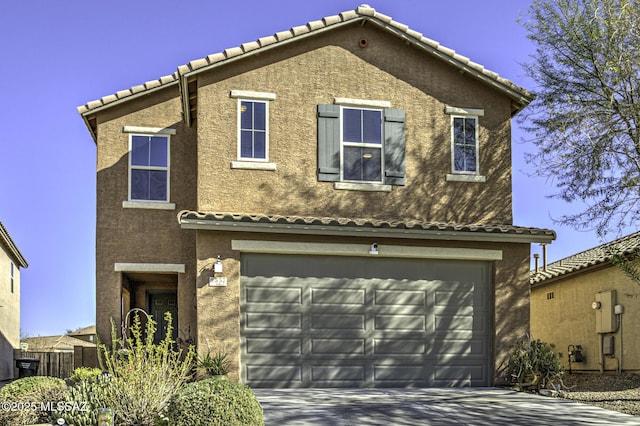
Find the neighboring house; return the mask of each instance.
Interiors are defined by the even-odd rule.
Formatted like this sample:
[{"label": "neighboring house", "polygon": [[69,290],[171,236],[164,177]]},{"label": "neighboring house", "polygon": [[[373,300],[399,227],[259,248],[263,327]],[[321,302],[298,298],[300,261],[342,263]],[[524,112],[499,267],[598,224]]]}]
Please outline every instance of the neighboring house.
[{"label": "neighboring house", "polygon": [[69,335],[62,335],[60,336],[43,336],[23,338],[20,343],[26,344],[26,352],[73,352],[75,347],[92,348],[96,348],[96,343],[92,343]]},{"label": "neighboring house", "polygon": [[[640,322],[640,282],[635,282],[619,265],[612,263],[612,254],[629,257],[631,262],[640,249],[640,233],[635,233],[546,265],[531,272],[531,330],[533,338],[555,345],[555,350],[565,355],[560,359],[566,367],[572,370],[631,370],[640,371],[640,339],[637,332],[637,326]],[[568,354],[579,346],[582,360],[578,362]]]},{"label": "neighboring house", "polygon": [[252,386],[392,387],[397,386],[487,386],[495,383],[496,370],[514,343],[529,332],[529,263],[531,242],[550,243],[555,237],[554,231],[515,226],[512,215],[511,118],[534,98],[529,92],[365,5],[184,64],[173,74],[78,107],[97,146],[96,312],[98,337],[109,342],[111,317],[118,328],[132,308],[144,308],[164,325],[162,312],[172,311],[178,340],[197,343],[199,353],[225,349],[232,361],[230,376]]},{"label": "neighboring house", "polygon": [[0,221],[0,380],[14,379],[14,349],[19,349],[20,339],[20,269],[28,266],[27,262],[11,238],[8,232]]},{"label": "neighboring house", "polygon": [[92,343],[97,343],[96,334],[96,326],[94,325],[81,328],[72,332],[67,333],[66,335],[69,336]]}]

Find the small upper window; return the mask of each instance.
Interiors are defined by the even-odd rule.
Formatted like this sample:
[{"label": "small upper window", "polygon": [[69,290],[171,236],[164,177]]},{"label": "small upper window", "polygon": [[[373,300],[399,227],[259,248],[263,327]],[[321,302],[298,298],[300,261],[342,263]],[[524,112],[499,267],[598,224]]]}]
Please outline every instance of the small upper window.
[{"label": "small upper window", "polygon": [[453,139],[452,144],[453,160],[453,173],[465,173],[476,174],[478,170],[477,117],[468,117],[452,116],[452,133]]},{"label": "small upper window", "polygon": [[129,200],[156,201],[168,202],[169,197],[169,136],[161,135],[150,135],[130,134],[130,177]]},{"label": "small upper window", "polygon": [[15,267],[13,262],[10,262],[10,289],[11,293],[14,293],[14,269]]},{"label": "small upper window", "polygon": [[246,100],[239,99],[239,159],[244,160],[267,161],[268,137],[268,131],[267,127],[268,119],[268,103],[264,101]]}]

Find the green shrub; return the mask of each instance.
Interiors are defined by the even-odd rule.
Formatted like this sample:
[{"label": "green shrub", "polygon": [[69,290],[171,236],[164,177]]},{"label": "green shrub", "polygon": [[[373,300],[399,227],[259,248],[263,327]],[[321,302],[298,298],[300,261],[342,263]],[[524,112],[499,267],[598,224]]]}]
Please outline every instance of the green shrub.
[{"label": "green shrub", "polygon": [[169,424],[177,426],[223,425],[264,425],[264,420],[262,407],[251,389],[243,385],[227,380],[209,379],[190,383],[182,388],[172,399],[169,405],[168,414]]},{"label": "green shrub", "polygon": [[537,340],[525,341],[520,339],[511,350],[505,372],[505,378],[508,383],[515,386],[520,390],[537,389],[537,390],[545,388],[556,389],[562,385],[563,368],[558,359],[562,354],[553,352],[554,346]]},{"label": "green shrub", "polygon": [[81,426],[93,426],[97,424],[97,409],[103,407],[107,407],[107,389],[110,384],[111,377],[104,375],[90,375],[84,380],[77,381],[74,385],[69,388],[63,399],[64,404],[60,409],[53,412],[54,419],[63,418],[68,425]]},{"label": "green shrub", "polygon": [[103,368],[110,376],[104,397],[105,407],[111,408],[116,416],[116,423],[130,425],[152,425],[163,415],[171,398],[190,377],[195,353],[192,346],[186,354],[175,347],[175,343],[171,338],[172,329],[170,312],[165,312],[165,319],[168,325],[164,339],[158,344],[153,343],[157,323],[150,317],[143,332],[139,316],[135,316],[130,331],[130,336],[126,337],[124,343],[116,338],[115,326],[112,320],[112,345],[109,349],[103,344],[99,344],[100,361]]},{"label": "green shrub", "polygon": [[207,376],[219,376],[227,374],[230,366],[230,362],[226,353],[224,352],[217,352],[212,356],[210,352],[206,352],[208,353],[198,358],[197,365],[198,369],[203,370]]},{"label": "green shrub", "polygon": [[0,391],[0,402],[8,403],[9,410],[4,409],[0,410],[0,424],[4,426],[23,425],[42,423],[48,422],[50,418],[50,411],[51,405],[56,403],[64,398],[67,388],[65,381],[58,378],[43,376],[34,376],[18,379],[4,386]]},{"label": "green shrub", "polygon": [[71,376],[69,378],[72,382],[77,383],[84,381],[95,379],[96,376],[100,376],[102,374],[102,370],[98,368],[80,367],[75,369]]}]

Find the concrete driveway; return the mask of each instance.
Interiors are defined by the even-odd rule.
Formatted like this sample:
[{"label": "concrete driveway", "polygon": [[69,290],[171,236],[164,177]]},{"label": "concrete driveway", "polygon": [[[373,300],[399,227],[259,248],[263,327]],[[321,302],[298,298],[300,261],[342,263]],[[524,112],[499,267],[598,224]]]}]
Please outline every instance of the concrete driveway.
[{"label": "concrete driveway", "polygon": [[417,425],[640,425],[640,418],[570,401],[494,388],[471,388],[411,389],[253,389],[263,407],[266,425],[311,425],[315,426],[324,425],[338,426],[343,425],[384,425],[388,426]]}]

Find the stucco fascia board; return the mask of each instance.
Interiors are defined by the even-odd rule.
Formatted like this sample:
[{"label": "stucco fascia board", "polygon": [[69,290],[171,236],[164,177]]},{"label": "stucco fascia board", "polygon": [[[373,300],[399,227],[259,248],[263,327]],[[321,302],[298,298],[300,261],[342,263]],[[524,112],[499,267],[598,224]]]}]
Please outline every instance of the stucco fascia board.
[{"label": "stucco fascia board", "polygon": [[379,254],[370,254],[370,244],[348,244],[291,242],[253,240],[232,240],[232,250],[241,252],[262,253],[346,256],[384,257],[401,258],[442,259],[498,261],[503,259],[502,250],[465,248],[421,247],[379,244],[377,250]]},{"label": "stucco fascia board", "polygon": [[270,233],[308,235],[347,236],[381,238],[397,238],[427,240],[440,240],[478,242],[527,243],[550,243],[554,238],[550,236],[506,233],[447,231],[416,229],[397,229],[362,227],[342,227],[318,225],[289,224],[275,223],[230,222],[218,220],[180,219],[181,228],[186,229],[243,232]]}]

